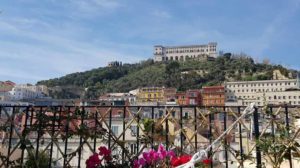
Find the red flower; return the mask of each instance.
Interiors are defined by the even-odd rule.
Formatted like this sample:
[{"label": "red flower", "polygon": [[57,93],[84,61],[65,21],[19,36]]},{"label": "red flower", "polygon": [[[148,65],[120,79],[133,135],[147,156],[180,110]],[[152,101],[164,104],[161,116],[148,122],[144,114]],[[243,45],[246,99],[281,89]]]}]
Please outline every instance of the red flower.
[{"label": "red flower", "polygon": [[212,160],[210,159],[205,159],[201,161],[203,162],[202,163],[206,165],[210,165],[212,162]]},{"label": "red flower", "polygon": [[99,152],[100,150],[99,155],[103,156],[107,156],[111,155],[111,150],[108,149],[104,146],[102,146],[98,148]]},{"label": "red flower", "polygon": [[86,159],[86,162],[87,168],[96,168],[101,164],[101,160],[99,159],[99,155],[96,153],[92,155],[92,157],[91,155],[87,161]]},{"label": "red flower", "polygon": [[171,159],[171,165],[174,167],[176,167],[186,163],[190,161],[192,157],[189,155],[184,155],[178,158],[174,157]]}]

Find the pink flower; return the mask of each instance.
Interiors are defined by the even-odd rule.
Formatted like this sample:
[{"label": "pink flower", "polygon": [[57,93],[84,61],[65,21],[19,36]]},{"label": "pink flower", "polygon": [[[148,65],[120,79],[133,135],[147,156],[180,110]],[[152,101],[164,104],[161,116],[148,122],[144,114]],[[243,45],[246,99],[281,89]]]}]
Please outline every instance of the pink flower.
[{"label": "pink flower", "polygon": [[164,159],[167,157],[167,152],[165,151],[163,151],[159,153],[159,158],[163,160]]},{"label": "pink flower", "polygon": [[163,145],[161,143],[158,148],[158,152],[161,152],[166,151]]},{"label": "pink flower", "polygon": [[99,152],[100,150],[99,155],[103,156],[107,156],[111,155],[111,150],[108,149],[104,146],[102,146],[98,148]]},{"label": "pink flower", "polygon": [[99,156],[96,152],[94,155],[93,153],[92,157],[91,155],[87,161],[86,159],[86,162],[87,168],[94,168],[98,167],[101,163],[101,159],[100,161]]},{"label": "pink flower", "polygon": [[167,152],[167,156],[171,158],[175,157],[175,152],[171,150]]},{"label": "pink flower", "polygon": [[158,160],[159,159],[159,155],[156,151],[151,149],[149,152],[150,158],[151,158],[153,162]]},{"label": "pink flower", "polygon": [[139,162],[138,160],[135,160],[133,164],[133,168],[139,168],[140,167]]},{"label": "pink flower", "polygon": [[152,160],[151,155],[150,157],[150,153],[146,152],[143,153],[143,158],[146,160],[147,164],[151,164]]},{"label": "pink flower", "polygon": [[155,161],[159,160],[159,154],[158,153],[154,153],[153,156],[153,160]]},{"label": "pink flower", "polygon": [[146,165],[146,161],[142,158],[141,158],[138,160],[139,164],[139,165],[144,166]]}]

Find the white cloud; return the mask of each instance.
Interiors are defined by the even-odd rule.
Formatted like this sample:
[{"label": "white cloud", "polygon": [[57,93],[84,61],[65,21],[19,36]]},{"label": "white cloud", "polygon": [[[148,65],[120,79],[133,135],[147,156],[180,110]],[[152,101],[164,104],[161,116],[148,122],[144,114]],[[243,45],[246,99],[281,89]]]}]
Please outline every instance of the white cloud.
[{"label": "white cloud", "polygon": [[[48,79],[54,77],[59,77],[66,74],[76,72],[88,70],[102,66],[105,66],[108,61],[119,60],[125,62],[137,62],[142,58],[116,50],[116,48],[137,48],[138,46],[127,44],[121,44],[115,45],[110,42],[103,41],[99,42],[92,42],[78,39],[76,35],[86,33],[81,29],[67,29],[63,28],[59,32],[54,25],[48,24],[45,25],[42,21],[36,20],[32,20],[25,18],[9,18],[6,20],[0,20],[0,35],[9,35],[9,39],[0,41],[0,56],[1,60],[6,60],[0,62],[1,71],[0,78],[5,78],[9,77],[20,80],[18,81],[33,82],[43,79]],[[110,45],[115,47],[106,48],[104,44],[110,43]]]}]

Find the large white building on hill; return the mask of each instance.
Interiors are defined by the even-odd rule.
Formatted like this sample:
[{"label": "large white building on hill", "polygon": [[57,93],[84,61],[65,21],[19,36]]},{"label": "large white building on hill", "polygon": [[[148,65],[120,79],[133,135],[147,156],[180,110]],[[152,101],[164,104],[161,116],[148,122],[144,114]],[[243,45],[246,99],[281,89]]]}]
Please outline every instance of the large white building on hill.
[{"label": "large white building on hill", "polygon": [[217,55],[217,43],[213,42],[203,45],[197,45],[177,46],[166,46],[158,45],[154,46],[154,61],[158,62],[165,61],[184,61],[188,59],[193,59],[204,60],[210,58],[208,57],[215,58]]}]

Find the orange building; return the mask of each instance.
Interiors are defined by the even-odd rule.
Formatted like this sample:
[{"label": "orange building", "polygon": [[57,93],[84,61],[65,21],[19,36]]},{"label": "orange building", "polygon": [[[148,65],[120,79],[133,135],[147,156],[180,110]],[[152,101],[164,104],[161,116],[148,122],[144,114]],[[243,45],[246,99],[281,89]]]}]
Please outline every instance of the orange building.
[{"label": "orange building", "polygon": [[164,91],[164,101],[167,102],[175,102],[176,98],[176,94],[177,90],[176,88],[165,88]]},{"label": "orange building", "polygon": [[205,106],[224,106],[225,104],[225,93],[224,86],[207,86],[202,88],[202,101],[203,99],[202,105]]},{"label": "orange building", "polygon": [[176,95],[176,101],[178,105],[187,105],[186,96],[186,92],[177,92]]}]

